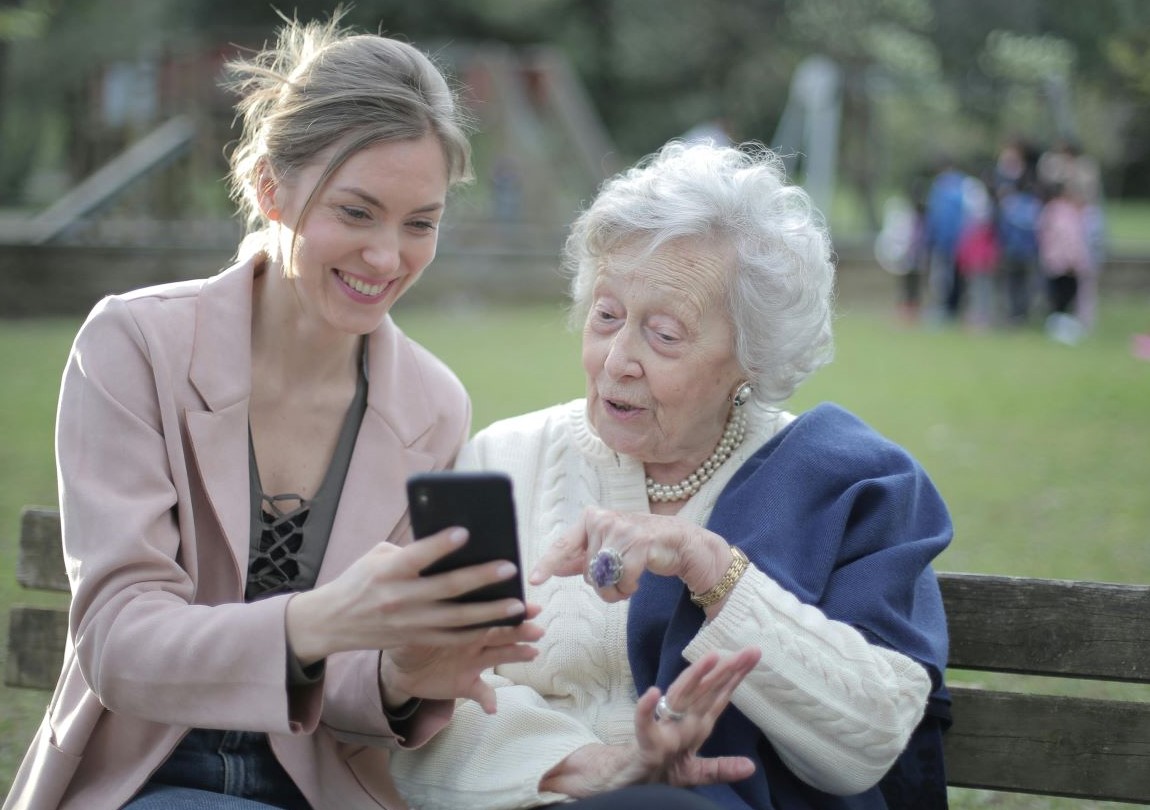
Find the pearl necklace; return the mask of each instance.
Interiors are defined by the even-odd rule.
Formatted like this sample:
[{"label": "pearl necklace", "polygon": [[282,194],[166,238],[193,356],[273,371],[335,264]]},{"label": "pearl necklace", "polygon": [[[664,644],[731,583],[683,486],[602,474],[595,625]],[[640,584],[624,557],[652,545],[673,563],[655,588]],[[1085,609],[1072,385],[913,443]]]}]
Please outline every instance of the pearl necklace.
[{"label": "pearl necklace", "polygon": [[657,483],[650,477],[646,477],[646,487],[649,500],[653,502],[672,502],[684,500],[694,495],[728,458],[741,443],[745,434],[745,417],[740,408],[733,407],[723,435],[713,453],[690,476],[678,483],[669,485]]}]

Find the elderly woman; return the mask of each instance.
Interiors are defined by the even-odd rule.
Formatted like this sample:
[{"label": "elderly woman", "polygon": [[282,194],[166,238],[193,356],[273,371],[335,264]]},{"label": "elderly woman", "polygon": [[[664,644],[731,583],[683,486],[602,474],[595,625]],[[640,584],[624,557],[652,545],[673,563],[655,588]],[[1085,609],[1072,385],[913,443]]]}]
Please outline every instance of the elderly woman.
[{"label": "elderly woman", "polygon": [[542,604],[546,633],[536,660],[494,667],[498,714],[462,704],[449,728],[419,751],[401,752],[392,760],[397,783],[415,807],[537,807],[648,780],[691,786],[723,806],[735,808],[920,808],[946,805],[938,738],[946,717],[944,616],[931,563],[953,534],[945,504],[913,458],[841,408],[826,403],[796,417],[780,408],[799,383],[830,358],[833,269],[827,233],[804,191],[785,184],[779,160],[765,149],[672,145],[609,182],[574,227],[567,246],[576,316],[582,323],[586,398],[494,424],[463,449],[462,466],[504,470],[513,477],[531,601]]}]

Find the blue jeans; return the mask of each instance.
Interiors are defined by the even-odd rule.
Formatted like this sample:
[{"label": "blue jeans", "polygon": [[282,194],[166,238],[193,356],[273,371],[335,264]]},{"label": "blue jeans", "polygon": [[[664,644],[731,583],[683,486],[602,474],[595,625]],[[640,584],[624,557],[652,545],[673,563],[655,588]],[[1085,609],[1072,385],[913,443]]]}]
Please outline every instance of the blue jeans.
[{"label": "blue jeans", "polygon": [[265,810],[272,807],[284,810],[311,810],[310,805],[276,759],[264,733],[194,729],[184,739],[136,796],[122,810]]}]

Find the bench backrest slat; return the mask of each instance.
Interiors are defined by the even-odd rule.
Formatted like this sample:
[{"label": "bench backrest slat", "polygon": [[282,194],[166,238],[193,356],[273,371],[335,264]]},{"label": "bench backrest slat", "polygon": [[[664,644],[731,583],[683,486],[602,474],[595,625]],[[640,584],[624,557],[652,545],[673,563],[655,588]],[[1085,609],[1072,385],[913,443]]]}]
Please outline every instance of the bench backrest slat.
[{"label": "bench backrest slat", "polygon": [[17,565],[17,581],[26,588],[45,590],[70,591],[64,565],[59,514],[57,510],[40,507],[26,507],[21,514],[20,553]]},{"label": "bench backrest slat", "polygon": [[[9,609],[7,658],[4,669],[5,686],[40,689],[53,689],[59,676],[67,640],[68,620],[66,608],[33,607],[16,604]],[[19,551],[16,567],[16,577],[19,584],[28,589],[68,593],[70,589],[64,566],[59,513],[56,509],[44,507],[25,507],[21,513]]]},{"label": "bench backrest slat", "polygon": [[1150,586],[943,573],[939,576],[946,606],[950,638],[950,664],[952,668],[1150,683]]},{"label": "bench backrest slat", "polygon": [[949,784],[963,787],[1035,793],[1110,801],[1148,802],[1150,793],[1150,703],[1015,693],[952,687],[955,723],[944,737],[946,770]]},{"label": "bench backrest slat", "polygon": [[[1127,802],[1150,802],[1150,703],[1030,694],[952,686],[954,723],[944,739],[948,783],[957,786]],[[956,669],[1150,684],[1150,586],[946,573],[938,575],[946,606],[950,640],[950,668]]]},{"label": "bench backrest slat", "polygon": [[61,671],[68,632],[68,616],[65,610],[24,606],[12,606],[9,615],[9,643],[4,675],[4,684],[13,687],[49,689],[54,687]]}]

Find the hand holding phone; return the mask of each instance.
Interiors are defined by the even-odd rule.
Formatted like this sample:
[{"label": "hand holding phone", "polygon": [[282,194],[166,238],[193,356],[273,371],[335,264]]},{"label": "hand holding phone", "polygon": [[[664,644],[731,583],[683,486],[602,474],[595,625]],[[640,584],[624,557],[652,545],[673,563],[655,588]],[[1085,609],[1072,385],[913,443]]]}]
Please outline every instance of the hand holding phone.
[{"label": "hand holding phone", "polygon": [[[407,491],[413,533],[417,540],[453,526],[460,526],[468,530],[469,538],[465,545],[423,570],[423,575],[431,575],[497,560],[508,560],[520,570],[515,577],[471,591],[457,598],[460,602],[486,601],[507,598],[524,599],[524,592],[511,481],[506,474],[491,472],[461,472],[451,471],[418,474],[408,478]],[[524,621],[521,614],[484,625],[515,625]]]}]

